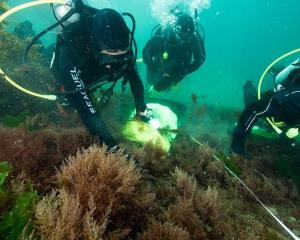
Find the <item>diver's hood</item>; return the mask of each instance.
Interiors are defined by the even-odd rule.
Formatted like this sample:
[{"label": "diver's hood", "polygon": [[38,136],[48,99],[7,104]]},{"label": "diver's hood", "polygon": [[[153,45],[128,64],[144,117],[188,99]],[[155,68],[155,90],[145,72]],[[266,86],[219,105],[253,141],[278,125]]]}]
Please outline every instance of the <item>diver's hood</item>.
[{"label": "diver's hood", "polygon": [[121,14],[116,11],[112,9],[103,9],[98,11],[93,18],[92,23],[91,43],[92,49],[95,53],[99,53],[104,50],[113,49],[128,49],[130,42],[130,34],[127,26],[124,19]]},{"label": "diver's hood", "polygon": [[177,21],[178,31],[179,34],[191,34],[195,32],[195,24],[193,18],[187,14],[184,14],[179,16]]}]

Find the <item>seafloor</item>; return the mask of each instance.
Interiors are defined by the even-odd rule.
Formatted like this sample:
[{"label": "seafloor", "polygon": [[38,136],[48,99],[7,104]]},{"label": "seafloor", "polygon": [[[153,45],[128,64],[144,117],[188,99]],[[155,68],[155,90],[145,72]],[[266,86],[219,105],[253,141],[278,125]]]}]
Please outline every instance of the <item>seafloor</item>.
[{"label": "seafloor", "polygon": [[[204,105],[191,100],[190,106],[186,107],[178,103],[156,99],[167,105],[180,115],[180,128],[176,131],[177,135],[168,154],[162,151],[159,146],[150,144],[140,145],[133,144],[122,137],[120,129],[126,121],[133,106],[131,96],[124,94],[116,94],[110,103],[104,106],[98,105],[99,110],[113,134],[134,157],[138,164],[128,159],[121,153],[110,153],[93,137],[86,132],[74,110],[70,108],[63,109],[55,103],[33,98],[17,91],[1,79],[0,84],[0,162],[0,239],[167,239],[173,240],[196,239],[243,239],[247,240],[260,239],[289,239],[285,232],[237,180],[225,170],[224,163],[240,177],[271,210],[277,216],[295,233],[300,235],[300,209],[299,194],[300,146],[290,147],[281,143],[278,139],[270,140],[256,136],[251,136],[247,145],[248,154],[245,159],[237,156],[226,157],[222,152],[227,152],[234,123],[240,113],[235,110]],[[28,64],[22,65],[21,58],[26,42],[0,28],[0,66],[18,82],[37,91],[55,91],[54,82],[48,69],[47,57],[41,52],[38,46],[34,47]],[[197,139],[201,144],[195,143],[191,137]],[[218,156],[222,161],[215,160],[214,155]]]}]

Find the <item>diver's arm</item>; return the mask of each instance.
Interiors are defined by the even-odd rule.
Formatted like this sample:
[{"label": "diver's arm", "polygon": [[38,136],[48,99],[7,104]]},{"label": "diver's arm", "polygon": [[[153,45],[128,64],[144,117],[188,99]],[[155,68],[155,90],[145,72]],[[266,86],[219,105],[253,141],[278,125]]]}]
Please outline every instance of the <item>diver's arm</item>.
[{"label": "diver's arm", "polygon": [[86,94],[81,94],[84,92],[79,92],[68,96],[69,101],[71,102],[72,106],[74,106],[83,122],[89,132],[93,135],[94,135],[98,136],[101,142],[106,144],[109,148],[111,148],[117,145],[117,143],[113,138],[107,128],[106,125],[95,109],[93,103],[92,104],[90,97]]},{"label": "diver's arm", "polygon": [[86,82],[85,76],[82,72],[82,68],[78,61],[78,57],[70,50],[68,46],[64,45],[57,48],[55,57],[53,60],[52,71],[57,81],[64,87],[65,91],[70,91],[79,90],[79,91],[66,95],[71,105],[75,108],[83,122],[86,127],[90,133],[99,137],[101,142],[106,144],[110,148],[118,145],[109,132],[103,120],[96,111],[94,106],[89,95],[84,89],[84,82]]},{"label": "diver's arm", "polygon": [[131,89],[134,99],[136,109],[136,113],[145,111],[146,107],[144,96],[144,87],[140,77],[135,67],[133,66],[128,68],[126,73],[124,77],[126,82],[128,79]]},{"label": "diver's arm", "polygon": [[194,40],[193,42],[192,40],[193,48],[193,53],[192,51],[193,56],[193,60],[191,64],[187,66],[185,70],[185,74],[189,74],[195,71],[196,70],[204,63],[206,55],[204,43],[204,41],[198,33],[196,33]]}]

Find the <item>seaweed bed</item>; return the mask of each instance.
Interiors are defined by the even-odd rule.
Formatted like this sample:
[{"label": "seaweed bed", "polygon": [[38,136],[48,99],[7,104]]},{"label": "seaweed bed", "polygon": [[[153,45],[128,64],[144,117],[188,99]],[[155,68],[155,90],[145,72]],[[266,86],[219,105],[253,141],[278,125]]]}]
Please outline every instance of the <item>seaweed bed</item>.
[{"label": "seaweed bed", "polygon": [[[137,167],[132,160],[128,160],[121,152],[111,153],[94,138],[86,132],[76,114],[72,109],[63,110],[54,103],[42,101],[23,95],[0,81],[0,114],[1,118],[0,137],[0,160],[10,163],[0,163],[0,239],[171,239],[267,239],[288,239],[270,217],[244,188],[226,172],[223,163],[215,160],[213,154],[218,155],[259,197],[276,214],[296,233],[300,234],[300,206],[298,190],[299,178],[299,145],[291,150],[275,141],[271,143],[262,139],[250,138],[247,147],[249,154],[246,159],[236,156],[227,159],[219,152],[227,150],[230,140],[230,133],[238,115],[237,111],[195,104],[191,104],[176,138],[169,153],[165,154],[159,147],[148,144],[137,146],[127,141],[119,134],[121,126],[131,110],[131,100],[124,94],[113,98],[111,103],[104,108],[100,106],[102,114],[114,136],[121,142],[141,165]],[[1,66],[16,79],[24,78],[24,66],[10,60],[10,56],[20,56],[26,43],[0,28]],[[54,80],[43,78],[50,75],[46,67],[47,62],[39,51],[39,46],[35,46],[31,58],[31,63],[25,68],[31,72],[30,87],[37,87]],[[199,145],[190,139],[191,134],[203,144]],[[116,109],[113,115],[109,109]]]}]

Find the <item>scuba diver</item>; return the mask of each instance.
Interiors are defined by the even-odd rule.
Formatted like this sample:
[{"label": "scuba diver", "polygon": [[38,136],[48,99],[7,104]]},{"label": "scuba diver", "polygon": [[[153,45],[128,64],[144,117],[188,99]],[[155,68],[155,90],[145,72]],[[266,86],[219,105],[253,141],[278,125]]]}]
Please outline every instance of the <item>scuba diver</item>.
[{"label": "scuba diver", "polygon": [[[23,40],[28,40],[33,38],[36,36],[36,32],[33,29],[33,25],[30,21],[26,20],[22,22],[15,26],[14,31],[13,33],[18,37]],[[50,58],[52,57],[53,52],[55,45],[56,44],[52,44],[46,47],[44,45],[40,39],[39,38],[36,42],[35,40],[35,44],[39,46],[39,52],[43,54],[45,57]]]},{"label": "scuba diver", "polygon": [[[32,37],[36,35],[35,31],[33,30],[33,26],[31,22],[27,20],[24,21],[15,26],[14,30],[14,34],[20,38],[21,39],[25,40]],[[41,44],[40,40],[38,43]]]},{"label": "scuba diver", "polygon": [[[96,110],[89,94],[89,90],[93,89],[105,82],[112,83],[112,85],[107,91],[102,101],[107,101],[113,93],[113,89],[118,79],[123,78],[122,88],[125,88],[125,85],[128,81],[134,98],[137,116],[141,119],[147,121],[151,115],[146,106],[144,99],[144,88],[141,80],[135,67],[134,38],[134,26],[132,32],[129,30],[122,15],[116,11],[108,8],[99,10],[85,5],[81,1],[72,1],[66,5],[53,4],[53,10],[57,20],[63,19],[65,15],[71,15],[61,25],[61,30],[57,37],[57,41],[51,64],[51,69],[53,74],[57,81],[61,84],[63,92],[71,105],[75,108],[83,122],[91,134],[99,136],[101,142],[106,144],[111,149],[118,148],[118,145],[109,132],[103,120]],[[128,13],[123,15],[131,16],[134,25],[134,18]],[[69,13],[73,10],[73,14]]]},{"label": "scuba diver", "polygon": [[[196,23],[190,15],[184,13],[178,8],[170,12],[174,15],[175,21],[165,26],[160,24],[153,29],[151,38],[147,43],[143,50],[143,59],[147,67],[147,82],[154,87],[155,91],[163,91],[168,90],[173,86],[177,85],[187,75],[195,71],[204,63],[206,55],[204,44],[204,31],[201,37],[199,30],[200,25]],[[197,19],[197,10],[195,13]]]},{"label": "scuba diver", "polygon": [[[275,79],[275,87],[273,91],[266,92],[261,100],[257,100],[256,102],[246,106],[239,119],[234,131],[230,152],[242,155],[244,155],[245,151],[244,147],[246,139],[250,133],[252,128],[258,120],[259,118],[274,117],[276,121],[284,122],[289,128],[296,128],[300,126],[300,60],[298,59],[280,72]],[[280,135],[280,138],[288,140],[289,137],[286,131]]]}]

